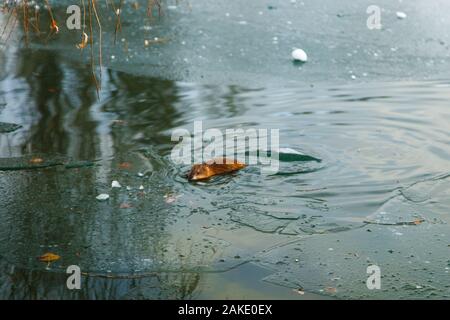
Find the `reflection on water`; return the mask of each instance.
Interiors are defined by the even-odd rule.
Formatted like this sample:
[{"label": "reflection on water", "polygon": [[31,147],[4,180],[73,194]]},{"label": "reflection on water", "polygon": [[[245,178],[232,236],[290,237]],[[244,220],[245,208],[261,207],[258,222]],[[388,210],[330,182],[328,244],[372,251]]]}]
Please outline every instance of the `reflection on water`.
[{"label": "reflection on water", "polygon": [[[47,49],[18,49],[0,57],[4,60],[0,83],[0,122],[22,125],[0,133],[0,258],[0,298],[195,298],[208,296],[223,297],[229,293],[220,291],[224,283],[241,292],[255,293],[260,287],[258,280],[247,275],[254,274],[277,286],[272,295],[290,297],[293,288],[317,294],[351,298],[392,297],[448,297],[449,191],[449,82],[404,82],[349,86],[286,87],[280,86],[256,87],[205,85],[164,80],[108,70],[102,74],[102,89],[98,98],[89,68],[64,58],[60,51]],[[255,128],[280,129],[280,145],[309,155],[312,161],[281,161],[280,173],[273,175],[262,175],[258,166],[251,166],[235,175],[200,184],[189,184],[184,177],[187,168],[176,165],[170,160],[172,130],[180,127],[191,129],[195,120],[202,120],[207,128]],[[370,292],[365,288],[366,266],[372,263],[379,264],[387,276],[382,292]],[[79,265],[84,273],[81,291],[67,291],[65,268],[73,264]],[[47,268],[35,258],[46,252],[55,252],[63,258]],[[99,193],[108,193],[111,198],[105,202],[95,200]],[[112,180],[118,180],[123,188],[111,189]],[[270,271],[261,273],[250,261]],[[31,159],[41,158],[40,168]],[[270,290],[262,289],[265,297],[270,297]]]},{"label": "reflection on water", "polygon": [[[199,223],[191,227],[191,221],[184,220],[201,210],[200,206],[189,199],[189,195],[181,193],[186,187],[180,172],[169,161],[167,155],[171,148],[170,129],[186,123],[186,117],[178,102],[185,94],[188,101],[193,90],[169,81],[136,77],[111,71],[104,75],[106,85],[98,101],[89,70],[61,62],[59,55],[51,51],[33,51],[25,49],[18,54],[13,70],[8,70],[1,84],[2,95],[8,103],[2,114],[2,121],[21,124],[23,129],[0,135],[0,143],[2,171],[1,176],[2,208],[1,249],[4,289],[0,295],[5,298],[189,298],[196,287],[200,274],[189,270],[208,270],[214,262],[228,260],[213,270],[225,270],[243,262],[235,257],[240,249],[224,250],[218,248],[225,247],[221,240],[194,231],[206,227]],[[65,268],[72,264],[79,265],[87,276],[83,282],[83,290],[74,293],[65,289]],[[226,116],[239,113],[232,102],[235,89],[231,88],[222,95],[231,107],[225,109],[212,106],[207,114],[217,117],[216,109]],[[48,271],[36,258],[45,251],[58,252],[62,257],[61,261],[53,264]],[[100,203],[94,199],[101,192],[111,193],[112,199],[107,203]],[[124,187],[116,192],[110,189],[111,180],[119,180]],[[36,158],[42,159],[42,163],[36,164],[31,161]],[[179,199],[174,204],[169,199]]]}]

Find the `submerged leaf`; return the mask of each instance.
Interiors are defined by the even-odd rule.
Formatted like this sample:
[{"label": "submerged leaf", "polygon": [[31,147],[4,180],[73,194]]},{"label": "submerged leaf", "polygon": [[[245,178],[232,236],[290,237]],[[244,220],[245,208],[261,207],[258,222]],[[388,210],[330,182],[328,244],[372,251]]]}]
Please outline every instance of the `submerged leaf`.
[{"label": "submerged leaf", "polygon": [[32,158],[28,161],[32,164],[39,164],[43,162],[44,160],[42,158],[38,157],[34,157]]},{"label": "submerged leaf", "polygon": [[46,253],[41,256],[37,258],[42,262],[52,262],[56,261],[60,259],[60,256],[56,254],[52,253]]},{"label": "submerged leaf", "polygon": [[328,293],[333,294],[337,293],[337,289],[333,287],[328,287],[324,289],[326,290],[325,291]]},{"label": "submerged leaf", "polygon": [[246,165],[235,160],[230,159],[226,158],[216,158],[201,164],[194,164],[191,170],[188,175],[188,180],[192,181],[205,180],[217,175],[227,174],[244,168]]},{"label": "submerged leaf", "polygon": [[174,203],[177,199],[179,196],[180,195],[167,194],[165,195],[164,196],[165,202],[168,204]]},{"label": "submerged leaf", "polygon": [[123,162],[121,163],[117,166],[121,169],[130,169],[132,165],[128,162]]}]

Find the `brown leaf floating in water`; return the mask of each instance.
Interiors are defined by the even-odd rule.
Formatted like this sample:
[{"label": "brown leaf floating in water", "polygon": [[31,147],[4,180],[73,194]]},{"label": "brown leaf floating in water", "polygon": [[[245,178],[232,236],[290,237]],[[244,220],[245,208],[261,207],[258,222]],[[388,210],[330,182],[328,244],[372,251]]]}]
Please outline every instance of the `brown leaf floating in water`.
[{"label": "brown leaf floating in water", "polygon": [[243,169],[246,165],[236,160],[225,158],[216,158],[201,164],[194,164],[188,175],[188,181],[194,181],[205,180],[217,175],[221,175],[229,173]]}]

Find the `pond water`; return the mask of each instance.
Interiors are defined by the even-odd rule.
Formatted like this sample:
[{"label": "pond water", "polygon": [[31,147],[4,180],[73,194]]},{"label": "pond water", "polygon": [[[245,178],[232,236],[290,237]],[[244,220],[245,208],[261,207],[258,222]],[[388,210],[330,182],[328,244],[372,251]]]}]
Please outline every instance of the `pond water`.
[{"label": "pond water", "polygon": [[[80,34],[63,30],[46,44],[34,39],[27,48],[19,41],[23,32],[19,27],[0,52],[0,298],[90,298],[94,299],[267,298],[306,299],[331,298],[449,298],[450,202],[450,82],[447,71],[450,64],[449,11],[435,9],[450,5],[440,1],[414,1],[404,4],[383,1],[383,30],[370,32],[365,25],[367,5],[344,0],[339,6],[329,1],[273,1],[266,3],[251,1],[243,8],[238,1],[194,1],[166,7],[163,16],[148,23],[143,12],[142,20],[125,20],[118,44],[113,46],[114,23],[104,14],[104,63],[99,98],[92,80],[88,52],[81,56],[74,46]],[[205,128],[255,128],[280,129],[280,147],[294,149],[309,157],[280,159],[279,173],[271,175],[263,174],[257,164],[231,175],[200,183],[189,183],[184,176],[189,167],[172,162],[172,132],[182,127],[191,130],[196,120],[202,120]],[[83,272],[82,289],[71,291],[66,288],[66,267],[77,264]],[[368,290],[366,267],[374,264],[381,268],[381,290]],[[309,52],[310,62],[299,66],[290,60],[291,48],[299,43]],[[48,266],[35,258],[49,251],[62,257]],[[168,41],[144,47],[144,39],[165,38]],[[403,21],[395,17],[395,11],[406,11],[409,17]],[[111,197],[102,203],[95,198],[104,192]],[[64,6],[55,7],[55,15],[63,17]],[[119,181],[122,188],[110,188],[113,180]],[[419,26],[422,33],[410,33]],[[124,12],[134,13],[131,5]]]}]

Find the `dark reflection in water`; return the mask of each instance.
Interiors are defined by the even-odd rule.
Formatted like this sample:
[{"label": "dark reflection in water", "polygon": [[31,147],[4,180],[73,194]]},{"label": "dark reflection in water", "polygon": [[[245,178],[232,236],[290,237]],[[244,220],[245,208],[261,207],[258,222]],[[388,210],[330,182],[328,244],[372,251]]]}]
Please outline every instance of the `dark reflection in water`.
[{"label": "dark reflection in water", "polygon": [[[144,157],[134,157],[129,154],[136,146],[135,139],[145,142],[145,136],[150,136],[155,147],[167,142],[167,137],[160,133],[173,127],[179,116],[173,106],[177,99],[176,89],[171,81],[137,78],[121,73],[108,72],[108,87],[102,93],[109,94],[100,111],[112,116],[100,120],[93,117],[92,110],[98,101],[90,70],[63,63],[56,52],[48,50],[23,50],[17,54],[15,73],[3,82],[22,83],[21,88],[2,93],[20,96],[26,104],[17,104],[10,98],[7,106],[19,114],[27,112],[28,130],[17,134],[21,137],[6,148],[2,136],[2,156],[41,154],[44,161],[61,156],[79,160],[102,159],[101,167],[109,167],[111,172],[106,173],[91,167],[68,170],[57,168],[35,171],[24,171],[1,175],[2,203],[1,213],[3,218],[1,254],[0,297],[4,299],[43,299],[75,298],[86,299],[148,298],[189,298],[195,288],[199,278],[199,273],[159,274],[138,277],[120,276],[114,280],[96,276],[83,277],[81,290],[69,291],[66,286],[65,266],[72,264],[103,273],[118,271],[135,273],[141,261],[127,261],[139,253],[129,237],[132,232],[141,242],[149,251],[159,251],[165,247],[167,217],[155,214],[150,218],[153,228],[133,231],[133,225],[146,224],[146,218],[132,218],[132,214],[157,211],[157,205],[145,203],[146,195],[135,190],[140,185],[133,185],[126,202],[133,202],[133,207],[127,210],[119,209],[120,202],[113,209],[91,200],[109,183],[109,175],[120,176],[122,182],[137,180],[134,170],[153,169],[152,161]],[[58,252],[62,257],[62,262],[47,272],[37,260],[37,256],[47,251]],[[123,161],[130,162],[130,168],[124,174],[118,166]],[[145,260],[164,259],[156,253]],[[122,260],[120,265],[114,271],[114,260]],[[144,185],[150,190],[144,181],[137,182]],[[98,251],[105,252],[99,256]]]},{"label": "dark reflection in water", "polygon": [[[70,149],[72,156],[82,159],[85,158],[89,159],[95,157],[95,122],[90,116],[89,111],[91,106],[96,99],[95,90],[92,85],[92,76],[89,70],[85,68],[62,70],[59,54],[49,50],[24,50],[18,56],[16,77],[25,79],[28,87],[29,103],[34,105],[35,118],[39,119],[30,129],[30,136],[23,143],[22,150],[30,152],[58,153],[67,154]],[[70,82],[70,92],[64,84],[68,77]],[[67,113],[71,113],[71,119],[66,119]],[[74,143],[76,147],[72,148]]]}]

